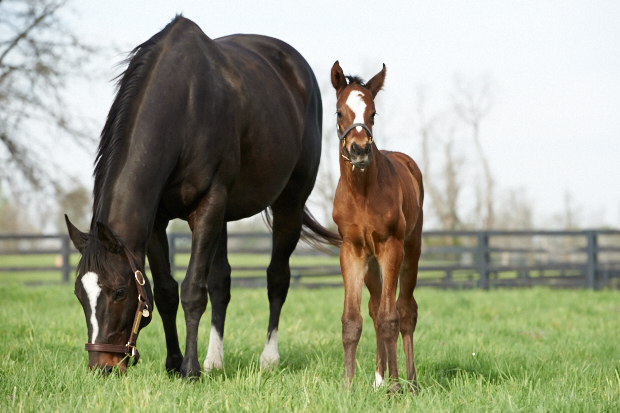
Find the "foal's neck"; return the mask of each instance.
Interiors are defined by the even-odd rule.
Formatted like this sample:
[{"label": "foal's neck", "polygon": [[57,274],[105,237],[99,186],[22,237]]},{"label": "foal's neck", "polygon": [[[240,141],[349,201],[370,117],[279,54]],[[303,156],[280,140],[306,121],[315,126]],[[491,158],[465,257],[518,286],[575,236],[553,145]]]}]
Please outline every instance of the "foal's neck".
[{"label": "foal's neck", "polygon": [[369,164],[363,171],[356,167],[353,168],[352,164],[351,164],[340,156],[340,169],[341,177],[347,184],[347,186],[352,193],[366,197],[368,192],[373,186],[377,184],[377,177],[379,170],[379,165],[382,161],[383,156],[373,142],[372,146],[371,159]]}]

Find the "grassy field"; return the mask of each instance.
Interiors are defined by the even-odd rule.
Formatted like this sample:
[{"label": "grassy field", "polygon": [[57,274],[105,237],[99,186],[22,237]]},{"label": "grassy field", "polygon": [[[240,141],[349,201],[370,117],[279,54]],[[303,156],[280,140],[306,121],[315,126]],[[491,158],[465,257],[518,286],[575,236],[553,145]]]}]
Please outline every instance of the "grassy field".
[{"label": "grassy field", "polygon": [[[444,291],[421,288],[416,294],[421,312],[414,340],[420,391],[415,398],[409,394],[387,395],[384,389],[374,390],[374,331],[366,310],[368,295],[363,298],[364,328],[357,356],[358,364],[353,392],[343,391],[341,379],[343,367],[340,331],[343,292],[341,288],[313,290],[291,289],[282,315],[280,334],[281,366],[269,371],[260,370],[258,360],[265,338],[268,313],[266,290],[233,290],[225,337],[225,369],[191,382],[167,376],[164,367],[165,350],[163,331],[156,311],[154,322],[141,333],[138,343],[143,359],[123,376],[104,377],[87,372],[87,353],[82,349],[87,337],[84,316],[70,286],[26,287],[19,285],[1,285],[0,290],[0,411],[264,411],[347,411],[519,412],[620,412],[620,346],[619,342],[620,294],[616,291],[566,291],[542,289],[479,291]],[[199,339],[199,357],[205,358],[211,314],[203,316]],[[181,312],[177,323],[184,338],[184,324]],[[404,368],[403,356],[399,352],[399,367]]]}]

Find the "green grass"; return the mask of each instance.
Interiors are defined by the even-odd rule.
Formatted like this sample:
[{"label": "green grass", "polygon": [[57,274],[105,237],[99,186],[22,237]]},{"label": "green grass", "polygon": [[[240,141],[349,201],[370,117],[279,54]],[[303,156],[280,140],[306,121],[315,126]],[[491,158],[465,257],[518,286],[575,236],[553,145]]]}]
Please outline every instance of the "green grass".
[{"label": "green grass", "polygon": [[[138,343],[143,359],[123,376],[102,377],[87,371],[85,318],[71,286],[24,287],[20,285],[0,286],[0,411],[251,411],[349,411],[354,412],[387,411],[478,412],[486,411],[555,412],[620,411],[620,346],[618,339],[620,308],[619,292],[535,289],[480,291],[443,291],[423,288],[415,292],[421,313],[414,339],[420,393],[414,397],[408,394],[387,395],[384,389],[374,390],[374,332],[367,311],[367,293],[363,300],[364,328],[357,356],[357,370],[353,392],[342,390],[343,363],[340,336],[343,289],[291,290],[282,314],[280,333],[280,367],[270,371],[260,370],[258,359],[265,340],[268,311],[266,290],[233,290],[227,321],[225,339],[225,370],[191,382],[167,376],[164,367],[165,350],[163,330],[156,311],[153,322],[140,335]],[[204,314],[198,340],[201,364],[207,352],[210,312]],[[183,339],[184,323],[181,311],[177,322]],[[404,360],[399,347],[399,365],[403,376]]]}]

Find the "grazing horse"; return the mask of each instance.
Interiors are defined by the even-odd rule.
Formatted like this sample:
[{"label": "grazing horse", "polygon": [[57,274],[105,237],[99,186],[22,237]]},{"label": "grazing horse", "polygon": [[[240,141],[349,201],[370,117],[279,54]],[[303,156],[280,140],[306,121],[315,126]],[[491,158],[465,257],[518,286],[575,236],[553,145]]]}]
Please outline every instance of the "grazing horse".
[{"label": "grazing horse", "polygon": [[[88,330],[89,367],[108,371],[116,365],[122,373],[127,368],[127,355],[137,357],[136,342],[138,331],[149,323],[153,300],[149,281],[141,274],[148,256],[154,284],[154,299],[163,322],[167,349],[166,369],[191,378],[201,375],[197,346],[198,324],[210,297],[212,309],[210,341],[203,369],[222,368],[225,315],[230,298],[231,270],[227,257],[227,223],[268,210],[272,212],[273,250],[267,272],[268,295],[270,312],[266,344],[260,360],[263,366],[277,364],[279,359],[277,343],[279,318],[290,284],[289,258],[302,234],[314,241],[338,243],[339,237],[320,226],[308,212],[304,204],[314,185],[321,153],[322,104],[318,85],[310,66],[296,50],[280,40],[256,35],[234,35],[212,40],[193,22],[179,15],[170,24],[132,52],[103,129],[95,163],[93,217],[89,233],[82,233],[66,219],[71,240],[82,255],[74,290],[85,312]],[[170,219],[187,219],[192,232],[191,256],[180,294],[186,322],[185,356],[181,352],[175,323],[179,300],[178,285],[171,273],[166,229]]]},{"label": "grazing horse", "polygon": [[[376,113],[374,99],[383,86],[386,72],[385,64],[382,70],[365,84],[359,77],[345,76],[337,61],[331,70],[331,81],[337,95],[337,129],[340,142],[340,177],[334,199],[333,217],[342,238],[340,261],[345,290],[344,307],[342,319],[342,336],[345,368],[344,377],[347,387],[351,384],[355,370],[355,355],[362,329],[362,317],[360,311],[363,282],[370,292],[369,311],[374,323],[377,345],[375,387],[383,384],[387,361],[391,379],[398,380],[398,373],[396,349],[399,330],[402,337],[406,361],[407,379],[412,383],[412,391],[417,387],[413,353],[413,334],[417,320],[417,303],[412,295],[417,281],[418,262],[421,250],[423,188],[421,172],[415,162],[408,156],[399,152],[379,151],[373,139],[372,130]],[[390,390],[398,391],[401,387],[395,382]],[[396,301],[397,284],[400,283],[400,293]]]}]

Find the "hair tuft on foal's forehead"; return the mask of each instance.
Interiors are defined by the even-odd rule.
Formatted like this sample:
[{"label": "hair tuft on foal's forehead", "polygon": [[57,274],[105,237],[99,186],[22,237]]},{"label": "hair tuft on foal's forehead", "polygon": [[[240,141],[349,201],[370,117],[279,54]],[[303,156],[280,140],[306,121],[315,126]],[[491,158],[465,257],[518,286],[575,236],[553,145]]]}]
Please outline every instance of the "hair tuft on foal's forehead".
[{"label": "hair tuft on foal's forehead", "polygon": [[351,76],[349,75],[344,77],[348,80],[348,85],[352,85],[353,84],[365,87],[365,82],[361,77],[357,76]]}]

